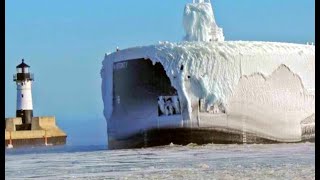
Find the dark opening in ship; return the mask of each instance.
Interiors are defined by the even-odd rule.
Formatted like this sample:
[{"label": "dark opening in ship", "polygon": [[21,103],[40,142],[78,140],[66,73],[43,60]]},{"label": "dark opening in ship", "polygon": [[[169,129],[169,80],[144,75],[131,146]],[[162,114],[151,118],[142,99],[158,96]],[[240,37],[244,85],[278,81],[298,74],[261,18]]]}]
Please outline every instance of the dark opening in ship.
[{"label": "dark opening in ship", "polygon": [[180,107],[176,89],[172,86],[169,78],[166,73],[162,64],[156,63],[153,65],[151,60],[147,59],[135,59],[131,60],[118,62],[114,64],[113,79],[113,109],[112,118],[113,122],[108,124],[108,135],[119,137],[119,135],[124,136],[157,126],[157,118],[160,116],[171,116],[180,114]]},{"label": "dark opening in ship", "polygon": [[130,96],[132,98],[139,99],[151,96],[156,97],[155,100],[156,100],[158,96],[164,96],[177,95],[177,91],[171,85],[170,80],[165,71],[163,67],[160,63],[152,64],[151,60],[139,59],[135,59],[137,60],[132,60],[119,62],[114,65],[114,97],[119,96],[124,97],[120,99]]}]

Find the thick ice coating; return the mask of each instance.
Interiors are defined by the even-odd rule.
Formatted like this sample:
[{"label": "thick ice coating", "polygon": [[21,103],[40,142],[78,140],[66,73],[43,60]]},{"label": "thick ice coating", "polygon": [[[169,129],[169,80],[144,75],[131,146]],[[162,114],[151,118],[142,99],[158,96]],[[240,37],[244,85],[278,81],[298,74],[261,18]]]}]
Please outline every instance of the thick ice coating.
[{"label": "thick ice coating", "polygon": [[186,5],[184,10],[183,23],[186,34],[184,40],[189,41],[224,41],[223,30],[217,26],[214,16],[212,7],[210,1],[199,0],[193,2]]},{"label": "thick ice coating", "polygon": [[207,106],[216,105],[224,109],[229,119],[221,122],[206,117],[202,118],[203,125],[208,124],[215,126],[227,126],[236,129],[242,129],[242,122],[245,118],[247,130],[271,138],[284,141],[294,141],[301,140],[301,121],[315,113],[314,105],[315,101],[314,95],[315,87],[315,47],[310,45],[304,45],[284,43],[227,41],[225,42],[197,42],[169,43],[126,49],[106,56],[101,70],[103,99],[105,106],[104,113],[107,120],[112,116],[112,89],[113,63],[128,60],[141,58],[150,59],[154,63],[158,62],[162,64],[173,86],[177,91],[183,107],[182,111],[189,113],[183,115],[183,120],[193,122],[196,118],[193,112],[196,110],[193,105],[198,103],[199,99],[203,100]]},{"label": "thick ice coating", "polygon": [[[109,137],[116,139],[128,137],[141,131],[168,126],[190,129],[194,128],[203,129],[210,129],[217,128],[221,131],[234,131],[254,134],[254,137],[285,142],[295,142],[307,139],[314,138],[315,110],[315,45],[269,42],[243,41],[224,41],[223,30],[216,25],[210,1],[194,0],[194,2],[186,5],[183,22],[186,32],[185,41],[180,43],[160,43],[155,45],[136,47],[118,51],[105,56],[101,70],[102,84],[102,93],[104,105],[104,114],[108,123]],[[244,143],[246,135],[242,134]],[[164,100],[163,96],[172,100]],[[176,114],[172,116],[174,108]],[[158,113],[163,112],[164,116]]]}]

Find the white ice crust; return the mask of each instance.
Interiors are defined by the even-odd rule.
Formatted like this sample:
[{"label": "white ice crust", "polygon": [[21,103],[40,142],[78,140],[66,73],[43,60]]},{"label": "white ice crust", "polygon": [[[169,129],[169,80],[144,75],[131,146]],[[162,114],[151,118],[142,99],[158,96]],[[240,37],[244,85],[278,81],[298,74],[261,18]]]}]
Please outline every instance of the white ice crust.
[{"label": "white ice crust", "polygon": [[[222,103],[226,109],[226,113],[238,115],[249,116],[253,119],[251,130],[257,133],[262,132],[267,135],[279,139],[290,141],[298,140],[301,136],[300,123],[301,121],[314,113],[315,69],[315,46],[298,44],[269,42],[237,41],[226,41],[224,42],[203,42],[161,43],[154,45],[125,49],[105,56],[101,72],[102,82],[102,89],[104,104],[104,114],[107,120],[111,117],[112,111],[112,85],[113,63],[128,60],[141,58],[150,59],[153,63],[160,62],[163,66],[167,75],[170,79],[172,85],[177,91],[182,103],[188,111],[188,115],[183,117],[186,120],[192,120],[192,104],[198,99],[204,99],[207,104],[211,104]],[[258,112],[259,110],[251,110],[245,109],[244,105],[256,100],[262,106],[264,113]],[[280,71],[279,76],[275,75],[282,65],[285,70]],[[253,78],[251,83],[241,82],[247,79]],[[273,80],[268,85],[268,77]],[[269,117],[268,119],[262,118],[257,116],[262,116]],[[183,72],[179,69],[184,65]],[[288,129],[288,133],[284,133],[286,128]],[[267,122],[269,128],[265,128]],[[296,77],[293,81],[291,77]]]},{"label": "white ice crust", "polygon": [[202,0],[198,1],[194,1],[194,3],[190,3],[185,6],[183,18],[183,23],[186,34],[186,35],[183,40],[190,41],[224,41],[224,37],[222,28],[219,28],[216,23],[215,20],[212,7],[210,1],[207,1]]}]

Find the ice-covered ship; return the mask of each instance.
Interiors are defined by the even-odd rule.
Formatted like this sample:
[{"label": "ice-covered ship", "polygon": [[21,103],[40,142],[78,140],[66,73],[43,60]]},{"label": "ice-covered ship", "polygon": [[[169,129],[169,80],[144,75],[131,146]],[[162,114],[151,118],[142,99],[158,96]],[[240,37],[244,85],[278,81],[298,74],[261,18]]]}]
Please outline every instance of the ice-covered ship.
[{"label": "ice-covered ship", "polygon": [[121,50],[105,56],[101,70],[102,84],[102,94],[104,105],[104,115],[107,121],[108,145],[110,149],[121,148],[131,148],[173,144],[236,143],[268,143],[314,141],[315,107],[315,45],[272,42],[242,41],[225,41],[222,28],[217,26],[210,1],[195,0],[185,6],[183,23],[186,33],[183,42],[175,43],[164,42],[154,45],[137,47]]}]

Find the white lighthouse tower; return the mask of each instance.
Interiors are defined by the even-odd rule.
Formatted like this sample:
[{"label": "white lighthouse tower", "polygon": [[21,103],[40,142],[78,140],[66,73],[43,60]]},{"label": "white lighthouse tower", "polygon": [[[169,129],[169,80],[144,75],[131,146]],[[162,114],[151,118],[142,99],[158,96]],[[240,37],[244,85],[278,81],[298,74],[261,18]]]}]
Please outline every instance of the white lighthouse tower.
[{"label": "white lighthouse tower", "polygon": [[22,123],[25,124],[31,124],[32,119],[33,115],[32,90],[31,92],[32,80],[33,82],[34,78],[33,74],[29,72],[29,70],[30,66],[24,63],[24,59],[22,59],[22,63],[17,66],[16,67],[17,72],[14,76],[14,81],[16,82],[17,88],[17,100],[16,117],[21,117],[22,119]]}]

